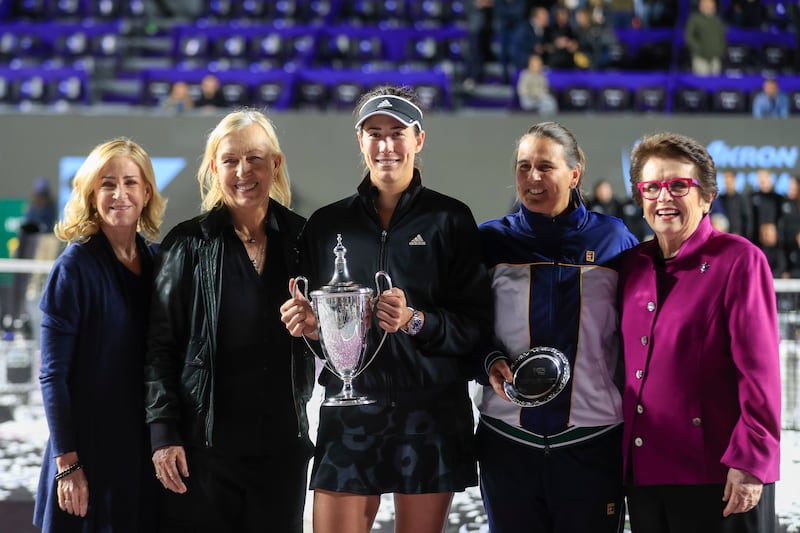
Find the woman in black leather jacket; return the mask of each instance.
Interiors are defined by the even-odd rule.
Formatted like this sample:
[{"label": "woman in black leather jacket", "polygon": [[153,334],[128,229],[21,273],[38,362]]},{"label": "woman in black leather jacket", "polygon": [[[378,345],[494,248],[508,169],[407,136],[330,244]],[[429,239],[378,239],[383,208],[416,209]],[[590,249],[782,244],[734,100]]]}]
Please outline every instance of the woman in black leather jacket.
[{"label": "woman in black leather jacket", "polygon": [[[150,426],[155,471],[164,488],[161,532],[239,532],[263,531],[265,522],[275,531],[301,532],[308,462],[311,452],[305,408],[313,382],[313,360],[306,356],[280,322],[278,310],[297,260],[296,240],[305,220],[288,209],[290,194],[287,165],[271,122],[259,111],[243,110],[228,114],[209,135],[199,174],[204,214],[178,225],[165,237],[159,252],[145,372],[147,421]],[[276,491],[268,479],[281,479],[281,490]]]},{"label": "woman in black leather jacket", "polygon": [[[371,287],[376,271],[387,271],[395,286],[380,293],[366,352],[373,353],[383,331],[388,332],[385,343],[367,368],[353,382],[358,392],[377,401],[372,405],[322,406],[311,483],[314,494],[314,533],[363,533],[370,531],[383,493],[394,493],[397,532],[442,532],[453,493],[477,484],[473,434],[472,407],[468,392],[470,349],[481,342],[491,329],[489,282],[481,260],[477,226],[467,205],[424,187],[415,163],[425,139],[420,109],[412,92],[394,87],[381,87],[363,96],[356,109],[356,133],[368,172],[354,195],[320,209],[311,216],[301,237],[302,272],[312,289],[331,281],[338,233],[342,236],[350,278],[359,285]],[[306,299],[299,294],[281,306],[282,318],[292,335],[317,338],[316,319]],[[341,390],[342,382],[326,370],[320,378],[328,397]]]}]

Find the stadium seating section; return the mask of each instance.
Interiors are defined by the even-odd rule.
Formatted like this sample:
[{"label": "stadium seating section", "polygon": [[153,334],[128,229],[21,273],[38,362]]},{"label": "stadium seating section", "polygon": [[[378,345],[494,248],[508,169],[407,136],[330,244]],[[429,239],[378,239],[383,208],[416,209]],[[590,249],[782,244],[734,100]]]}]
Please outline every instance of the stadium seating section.
[{"label": "stadium seating section", "polygon": [[[219,76],[226,99],[231,106],[247,104],[282,109],[350,109],[361,91],[382,83],[414,85],[427,106],[434,109],[458,109],[471,101],[461,90],[469,52],[466,0],[208,0],[199,18],[152,16],[144,0],[0,0],[0,106],[121,104],[154,107],[165,97],[174,81],[185,80],[196,95],[201,78],[210,71]],[[548,78],[563,112],[612,112],[627,111],[669,113],[692,112],[746,113],[764,75],[775,76],[791,97],[792,113],[800,113],[800,81],[794,71],[797,40],[783,2],[769,0],[770,23],[759,29],[729,28],[723,77],[700,78],[690,74],[681,23],[672,28],[615,30],[619,43],[613,68],[602,71],[551,71]],[[491,102],[490,106],[513,110],[519,109],[512,87],[511,95]],[[688,15],[690,0],[681,1],[681,21]]]}]

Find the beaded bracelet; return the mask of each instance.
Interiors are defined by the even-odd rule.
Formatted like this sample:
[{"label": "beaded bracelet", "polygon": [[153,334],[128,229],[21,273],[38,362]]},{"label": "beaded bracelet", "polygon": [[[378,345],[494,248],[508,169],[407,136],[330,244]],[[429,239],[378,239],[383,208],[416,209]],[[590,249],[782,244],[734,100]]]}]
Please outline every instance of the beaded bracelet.
[{"label": "beaded bracelet", "polygon": [[76,462],[69,466],[65,469],[57,473],[54,477],[55,480],[58,481],[65,477],[82,468],[84,466],[80,462]]}]

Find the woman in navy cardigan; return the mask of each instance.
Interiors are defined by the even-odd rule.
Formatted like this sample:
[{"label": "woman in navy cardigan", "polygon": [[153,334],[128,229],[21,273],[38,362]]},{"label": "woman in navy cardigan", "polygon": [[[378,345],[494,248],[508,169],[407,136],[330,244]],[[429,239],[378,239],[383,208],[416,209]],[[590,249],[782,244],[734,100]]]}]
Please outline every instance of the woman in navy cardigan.
[{"label": "woman in navy cardigan", "polygon": [[620,275],[621,327],[625,364],[623,452],[632,532],[661,533],[767,532],[774,531],[774,484],[779,475],[781,385],[776,301],[771,272],[763,252],[743,237],[717,231],[711,226],[708,214],[717,191],[715,165],[705,148],[694,140],[674,133],[645,136],[632,153],[630,179],[634,198],[644,209],[644,216],[656,237],[624,253]]},{"label": "woman in navy cardigan", "polygon": [[157,238],[166,202],[159,195],[150,158],[141,146],[123,137],[100,144],[92,151],[75,176],[72,193],[54,233],[59,239],[70,243],[54,264],[41,299],[41,388],[50,435],[46,447],[34,512],[34,524],[50,532],[154,532],[155,495],[158,488],[150,458],[144,414],[143,371],[147,320],[152,283],[153,248],[149,242]]}]

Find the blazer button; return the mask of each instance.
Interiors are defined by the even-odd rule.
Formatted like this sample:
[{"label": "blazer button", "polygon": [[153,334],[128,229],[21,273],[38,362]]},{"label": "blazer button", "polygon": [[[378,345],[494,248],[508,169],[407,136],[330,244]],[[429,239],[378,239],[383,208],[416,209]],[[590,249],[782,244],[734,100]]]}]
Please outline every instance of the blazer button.
[{"label": "blazer button", "polygon": [[645,346],[648,344],[648,337],[646,336],[642,336],[641,339],[641,343],[644,347]]},{"label": "blazer button", "polygon": [[649,312],[653,312],[655,310],[655,306],[656,307],[654,302],[651,301],[647,303],[647,309]]},{"label": "blazer button", "polygon": [[635,375],[637,379],[642,379],[642,378],[644,374],[643,370],[639,369],[637,369]]},{"label": "blazer button", "polygon": [[692,424],[695,426],[700,426],[702,422],[701,419],[702,418],[696,417],[692,419]]},{"label": "blazer button", "polygon": [[634,445],[637,447],[641,447],[643,444],[643,439],[639,437],[638,437],[634,439]]},{"label": "blazer button", "polygon": [[638,403],[636,407],[636,411],[638,414],[642,414],[644,412],[644,408],[643,405],[639,404]]}]

